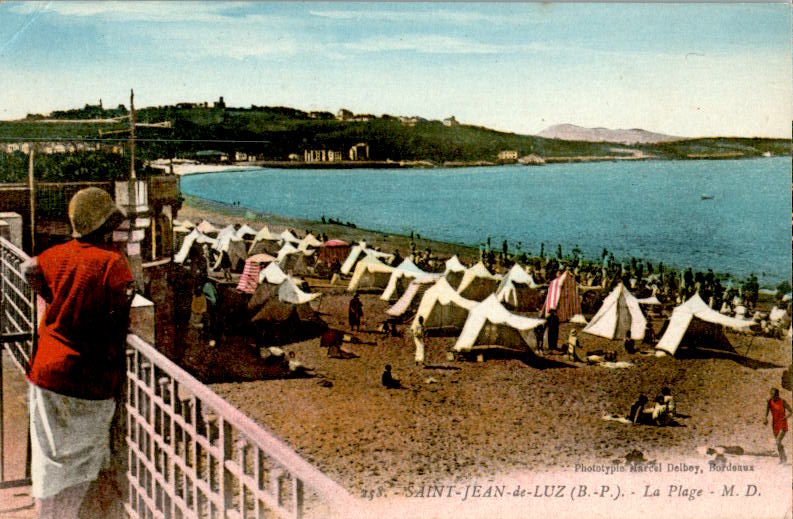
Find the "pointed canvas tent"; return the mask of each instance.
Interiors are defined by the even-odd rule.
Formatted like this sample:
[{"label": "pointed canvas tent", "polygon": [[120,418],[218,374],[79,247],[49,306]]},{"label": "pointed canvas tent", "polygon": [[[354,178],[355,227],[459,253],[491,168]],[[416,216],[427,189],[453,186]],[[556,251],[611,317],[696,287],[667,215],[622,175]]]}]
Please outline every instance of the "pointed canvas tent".
[{"label": "pointed canvas tent", "polygon": [[205,244],[214,245],[218,241],[215,239],[207,236],[203,234],[196,229],[193,229],[184,239],[181,247],[178,253],[174,257],[174,263],[183,263],[187,258],[191,249],[194,244]]},{"label": "pointed canvas tent", "polygon": [[341,269],[341,273],[347,275],[354,271],[356,264],[366,256],[370,256],[382,261],[390,261],[394,258],[393,254],[384,253],[367,247],[366,242],[362,241],[351,248],[349,254],[342,265]]},{"label": "pointed canvas tent", "polygon": [[245,244],[242,239],[237,237],[234,227],[230,226],[223,229],[219,232],[217,242],[213,245],[213,249],[219,253],[216,261],[212,268],[214,270],[221,268],[224,261],[227,261],[229,266],[232,271],[237,271],[242,270],[247,256]]},{"label": "pointed canvas tent", "polygon": [[217,233],[218,230],[213,224],[206,220],[201,221],[196,228],[203,234],[207,234]]},{"label": "pointed canvas tent", "polygon": [[252,228],[246,224],[243,224],[240,228],[236,230],[236,236],[243,239],[253,238],[257,235],[257,231]]},{"label": "pointed canvas tent", "polygon": [[398,298],[406,289],[412,279],[428,275],[429,274],[418,267],[407,257],[393,270],[390,277],[387,285],[380,298],[382,301],[390,301]]},{"label": "pointed canvas tent", "polygon": [[638,299],[637,302],[641,305],[661,305],[661,303],[656,296],[650,296],[650,297]]},{"label": "pointed canvas tent", "polygon": [[467,267],[461,263],[456,255],[455,255],[445,262],[445,267],[444,276],[451,286],[456,289],[459,286]]},{"label": "pointed canvas tent", "polygon": [[356,264],[355,270],[347,289],[350,293],[359,290],[365,290],[369,291],[376,290],[383,290],[387,284],[392,272],[394,268],[389,266],[372,256],[366,256]]},{"label": "pointed canvas tent", "polygon": [[600,308],[587,326],[583,330],[583,332],[609,339],[624,339],[629,330],[631,337],[636,340],[643,340],[647,321],[640,308],[638,301],[620,282],[605,299]]},{"label": "pointed canvas tent", "polygon": [[249,255],[260,253],[276,254],[280,247],[278,244],[281,239],[279,236],[271,232],[267,226],[265,225],[257,232],[248,251]]},{"label": "pointed canvas tent", "polygon": [[255,290],[259,283],[259,274],[262,269],[263,264],[271,263],[275,258],[265,254],[257,254],[246,259],[244,268],[238,284],[236,288],[243,292],[252,294]]},{"label": "pointed canvas tent", "polygon": [[303,250],[290,253],[283,257],[279,264],[285,272],[300,276],[306,276],[313,273],[313,266],[315,262],[315,255],[313,250]]},{"label": "pointed canvas tent", "polygon": [[300,242],[300,239],[295,236],[289,229],[286,229],[286,230],[279,234],[281,240],[288,243],[292,243],[296,244]]},{"label": "pointed canvas tent", "polygon": [[319,241],[313,234],[309,233],[300,241],[297,248],[300,250],[305,250],[311,248],[315,249],[322,246],[322,242]]},{"label": "pointed canvas tent", "polygon": [[537,286],[531,275],[526,272],[520,265],[516,263],[502,280],[496,292],[497,300],[513,308],[517,311],[528,311],[537,310],[542,303],[539,291],[536,288]]},{"label": "pointed canvas tent", "polygon": [[457,352],[471,351],[476,345],[489,346],[500,346],[512,349],[525,350],[529,348],[530,342],[531,330],[544,323],[543,319],[524,317],[511,313],[499,303],[495,294],[491,294],[481,303],[472,308],[459,337],[453,348]]},{"label": "pointed canvas tent", "polygon": [[298,249],[291,243],[287,241],[282,246],[279,250],[276,259],[280,264],[287,255],[298,252]]},{"label": "pointed canvas tent", "polygon": [[487,298],[490,294],[493,294],[501,280],[501,276],[495,275],[490,273],[481,261],[475,265],[466,270],[461,281],[457,291],[460,295],[468,299],[476,301],[482,301]]},{"label": "pointed canvas tent", "polygon": [[258,280],[260,284],[265,283],[276,285],[280,285],[287,277],[287,276],[276,262],[272,262],[260,271]]},{"label": "pointed canvas tent", "polygon": [[427,275],[420,276],[412,280],[405,291],[396,303],[386,311],[386,314],[392,317],[401,317],[408,313],[411,309],[416,309],[424,293],[438,281],[440,275],[432,274]]},{"label": "pointed canvas tent", "polygon": [[681,345],[690,346],[701,344],[707,346],[730,346],[722,330],[726,326],[738,331],[748,331],[754,322],[725,316],[710,308],[697,293],[688,300],[674,309],[665,333],[656,346],[656,353],[674,355]]},{"label": "pointed canvas tent", "polygon": [[542,314],[547,317],[549,309],[555,309],[558,317],[560,321],[566,321],[576,314],[581,313],[581,305],[576,282],[572,274],[568,272],[565,272],[550,283],[545,302],[543,305]]},{"label": "pointed canvas tent", "polygon": [[306,304],[320,297],[321,293],[309,293],[305,292],[299,288],[292,278],[287,278],[284,282],[279,285],[278,297],[281,301],[294,304]]},{"label": "pointed canvas tent", "polygon": [[456,332],[461,330],[471,309],[476,306],[477,302],[466,299],[457,293],[445,279],[441,278],[431,287],[425,291],[418,308],[413,326],[417,323],[418,317],[422,317],[424,321],[425,330],[436,330],[446,332]]},{"label": "pointed canvas tent", "polygon": [[183,227],[189,229],[191,229],[195,227],[193,223],[186,219],[180,220],[174,219],[173,222],[174,227]]}]

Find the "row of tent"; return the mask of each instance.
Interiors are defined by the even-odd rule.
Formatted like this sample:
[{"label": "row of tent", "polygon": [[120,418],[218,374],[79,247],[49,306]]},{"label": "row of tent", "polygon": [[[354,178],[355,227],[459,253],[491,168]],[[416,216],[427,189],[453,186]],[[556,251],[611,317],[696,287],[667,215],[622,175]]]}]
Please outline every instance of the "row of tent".
[{"label": "row of tent", "polygon": [[[423,319],[425,330],[448,334],[460,333],[453,349],[458,352],[470,351],[477,345],[498,345],[511,348],[526,349],[529,344],[529,332],[546,321],[515,314],[506,309],[494,293],[480,302],[465,298],[449,284],[446,278],[442,277],[427,286],[422,296],[411,327],[416,328],[419,317]],[[655,348],[660,355],[674,355],[681,345],[695,346],[703,337],[713,345],[727,341],[723,331],[725,326],[737,331],[748,331],[753,322],[724,316],[710,308],[696,294],[683,304],[675,308],[665,333]],[[598,311],[582,332],[614,340],[624,338],[629,330],[633,339],[642,340],[647,322],[640,306],[642,302],[653,304],[652,300],[638,300],[620,283],[606,298]],[[403,298],[386,312],[393,317],[402,315],[408,309]],[[565,299],[550,291],[543,306],[544,312]]]}]

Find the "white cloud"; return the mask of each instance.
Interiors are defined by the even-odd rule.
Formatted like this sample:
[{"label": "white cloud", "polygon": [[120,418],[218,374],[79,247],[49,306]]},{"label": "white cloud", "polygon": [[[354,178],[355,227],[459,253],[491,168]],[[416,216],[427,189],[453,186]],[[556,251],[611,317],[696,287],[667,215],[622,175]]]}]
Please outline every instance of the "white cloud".
[{"label": "white cloud", "polygon": [[558,48],[544,43],[510,44],[489,43],[447,36],[429,35],[406,35],[397,37],[373,37],[341,45],[342,48],[359,52],[380,52],[405,51],[432,54],[480,54],[484,55],[523,52],[541,52],[558,50]]},{"label": "white cloud", "polygon": [[435,24],[444,23],[469,24],[486,23],[498,25],[519,23],[523,24],[532,23],[528,18],[496,14],[467,11],[454,11],[446,9],[440,9],[428,11],[368,10],[344,10],[332,9],[330,10],[311,10],[309,14],[318,17],[336,20],[349,20],[395,22],[431,22]]},{"label": "white cloud", "polygon": [[176,21],[209,22],[220,21],[229,19],[221,13],[238,4],[237,2],[214,3],[208,2],[128,1],[80,1],[76,2],[56,1],[43,2],[39,1],[30,1],[11,4],[11,11],[20,14],[31,14],[38,11],[50,12],[64,17],[83,18],[101,17],[114,19],[120,21],[146,21],[153,22]]}]

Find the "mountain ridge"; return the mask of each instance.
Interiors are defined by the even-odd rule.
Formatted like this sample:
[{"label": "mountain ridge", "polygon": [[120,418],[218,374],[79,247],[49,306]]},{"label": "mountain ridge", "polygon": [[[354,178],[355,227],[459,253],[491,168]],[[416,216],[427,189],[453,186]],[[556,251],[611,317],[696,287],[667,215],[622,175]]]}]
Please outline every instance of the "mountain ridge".
[{"label": "mountain ridge", "polygon": [[571,141],[594,142],[609,142],[629,145],[640,144],[652,144],[682,140],[686,138],[654,132],[639,128],[623,129],[613,129],[602,127],[589,128],[567,123],[550,126],[535,135],[539,137]]}]

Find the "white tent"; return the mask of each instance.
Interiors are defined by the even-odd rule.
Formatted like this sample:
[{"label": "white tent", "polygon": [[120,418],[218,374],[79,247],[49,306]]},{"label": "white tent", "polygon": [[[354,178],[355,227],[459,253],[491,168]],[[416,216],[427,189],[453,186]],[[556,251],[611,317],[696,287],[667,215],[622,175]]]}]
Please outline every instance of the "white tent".
[{"label": "white tent", "polygon": [[247,237],[254,237],[257,235],[257,231],[252,228],[246,224],[242,224],[240,228],[236,230],[236,236],[243,239],[247,239]]},{"label": "white tent", "polygon": [[214,245],[218,241],[215,239],[207,236],[203,234],[196,229],[193,229],[184,239],[181,247],[178,253],[174,257],[174,263],[183,263],[188,257],[190,250],[194,243]]},{"label": "white tent", "polygon": [[779,308],[775,305],[769,313],[769,320],[776,323],[782,321],[786,317],[787,313],[785,309]]},{"label": "white tent", "polygon": [[297,248],[300,250],[305,250],[309,248],[313,248],[315,249],[322,246],[322,242],[319,241],[313,234],[309,233],[300,241]]},{"label": "white tent", "polygon": [[393,271],[390,277],[387,285],[380,298],[382,301],[389,301],[398,297],[402,294],[409,284],[409,280],[430,275],[417,267],[409,258],[405,258]]},{"label": "white tent", "polygon": [[394,258],[393,254],[384,253],[367,247],[366,242],[362,241],[352,247],[347,258],[342,265],[341,270],[341,274],[349,275],[354,269],[358,261],[367,256],[371,256],[379,260],[390,261]]},{"label": "white tent", "polygon": [[456,331],[462,329],[469,312],[478,303],[461,297],[449,284],[445,278],[441,278],[431,287],[425,291],[418,308],[413,326],[417,323],[418,317],[423,317],[425,329],[430,330]]},{"label": "white tent", "polygon": [[229,267],[233,270],[239,270],[241,264],[243,265],[247,257],[245,244],[242,239],[237,237],[233,227],[229,226],[221,230],[216,241],[213,245],[213,249],[220,253],[212,269],[216,270],[220,268],[224,259],[227,258],[229,262]]},{"label": "white tent", "polygon": [[277,235],[271,232],[265,224],[256,234],[249,248],[248,253],[251,254],[266,252],[272,254],[277,252],[277,243],[281,241],[281,238]]},{"label": "white tent", "polygon": [[575,324],[586,325],[588,324],[586,318],[581,314],[575,314],[569,321],[570,323]]},{"label": "white tent", "polygon": [[538,309],[542,302],[536,289],[537,286],[531,275],[526,272],[520,265],[516,263],[502,280],[496,292],[497,299],[501,302],[510,305],[518,311],[525,311]]},{"label": "white tent", "polygon": [[204,220],[198,224],[197,228],[201,233],[205,234],[209,234],[218,232],[217,228],[207,220]]},{"label": "white tent", "polygon": [[279,286],[278,293],[279,300],[289,303],[296,304],[304,304],[314,300],[320,297],[321,293],[307,293],[300,289],[291,277],[287,277]]},{"label": "white tent", "polygon": [[674,355],[680,345],[689,339],[693,342],[724,342],[723,327],[726,326],[739,331],[748,331],[754,322],[725,316],[710,308],[697,293],[688,300],[674,309],[665,333],[656,346],[657,353]]},{"label": "white tent", "polygon": [[526,349],[530,344],[529,339],[531,330],[546,321],[542,319],[524,317],[511,313],[499,303],[495,295],[491,294],[488,298],[471,309],[461,333],[453,348],[457,352],[471,351],[476,345],[495,345],[515,349]]},{"label": "white tent", "polygon": [[384,289],[394,268],[389,266],[372,256],[366,256],[356,264],[355,270],[347,289],[348,291],[353,292],[357,290],[380,290]]},{"label": "white tent", "polygon": [[297,253],[298,249],[291,243],[287,241],[282,246],[278,252],[276,258],[279,264],[283,261],[286,256],[290,254]]},{"label": "white tent", "polygon": [[590,322],[583,330],[583,332],[609,339],[624,339],[629,331],[632,338],[636,340],[643,340],[647,321],[640,308],[638,301],[623,284],[619,283],[605,299],[600,308]]},{"label": "white tent", "polygon": [[491,274],[481,261],[475,265],[466,270],[458,288],[457,292],[465,298],[477,301],[482,301],[495,291],[501,279],[502,276]]},{"label": "white tent", "polygon": [[405,291],[396,303],[385,312],[391,317],[399,317],[405,314],[411,306],[421,301],[420,296],[428,289],[436,283],[439,278],[439,274],[429,274],[412,279]]},{"label": "white tent", "polygon": [[174,219],[173,222],[173,226],[176,227],[181,227],[189,229],[191,229],[195,227],[195,225],[187,219],[181,220]]},{"label": "white tent", "polygon": [[264,282],[275,285],[280,285],[288,276],[283,271],[277,263],[273,262],[259,272],[259,284]]},{"label": "white tent", "polygon": [[300,239],[299,239],[288,229],[279,234],[280,238],[280,239],[286,242],[291,242],[296,244],[300,242]]},{"label": "white tent", "polygon": [[637,299],[637,302],[641,305],[661,305],[661,303],[656,296],[652,296],[645,298]]},{"label": "white tent", "polygon": [[461,263],[456,255],[454,255],[445,262],[445,267],[444,276],[451,286],[456,289],[459,286],[467,267]]}]

